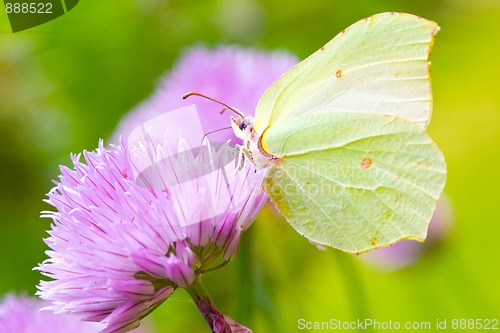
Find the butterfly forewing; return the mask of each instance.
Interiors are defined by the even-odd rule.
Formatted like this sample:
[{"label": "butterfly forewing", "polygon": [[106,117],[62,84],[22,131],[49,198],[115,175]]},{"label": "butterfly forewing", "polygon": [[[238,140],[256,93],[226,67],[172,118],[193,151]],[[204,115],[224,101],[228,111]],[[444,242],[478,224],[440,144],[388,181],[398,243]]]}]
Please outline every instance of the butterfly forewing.
[{"label": "butterfly forewing", "polygon": [[435,35],[439,29],[436,23],[413,15],[400,13],[382,13],[357,22],[342,32],[323,47],[279,78],[266,92],[261,99],[256,110],[255,129],[261,132],[268,126],[288,118],[310,114],[341,112],[361,112],[397,115],[411,120],[426,128],[430,120],[432,104],[428,58]]}]

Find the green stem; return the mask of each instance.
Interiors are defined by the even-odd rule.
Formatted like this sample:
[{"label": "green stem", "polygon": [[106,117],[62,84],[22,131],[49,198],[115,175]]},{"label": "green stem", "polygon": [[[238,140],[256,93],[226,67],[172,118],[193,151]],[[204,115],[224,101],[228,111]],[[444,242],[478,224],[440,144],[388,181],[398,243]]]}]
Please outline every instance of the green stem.
[{"label": "green stem", "polygon": [[261,266],[254,264],[252,249],[255,244],[256,235],[254,227],[250,227],[245,233],[245,240],[240,243],[237,261],[238,263],[238,285],[237,289],[238,295],[238,318],[241,323],[246,324],[250,323],[254,313],[258,308],[264,317],[272,332],[279,333],[283,333],[287,331],[282,323],[279,314],[271,296],[264,285],[262,276],[263,274]]},{"label": "green stem", "polygon": [[251,265],[252,260],[250,247],[251,247],[253,239],[253,228],[249,228],[245,233],[245,240],[240,243],[236,262],[238,266],[237,291],[238,295],[237,316],[241,323],[245,324],[249,323],[254,310],[253,305],[255,304],[254,291],[253,271]]},{"label": "green stem", "polygon": [[201,276],[198,276],[193,284],[185,288],[188,293],[204,318],[208,326],[213,333],[231,333],[231,329],[229,325],[226,321],[223,314],[216,310],[205,287],[204,286],[201,281]]},{"label": "green stem", "polygon": [[[335,256],[340,267],[342,274],[344,285],[348,295],[352,313],[354,317],[358,319],[369,318],[370,314],[368,303],[361,277],[355,264],[354,263],[354,258],[350,255],[337,252]],[[366,327],[366,332],[373,332],[373,329]]]}]

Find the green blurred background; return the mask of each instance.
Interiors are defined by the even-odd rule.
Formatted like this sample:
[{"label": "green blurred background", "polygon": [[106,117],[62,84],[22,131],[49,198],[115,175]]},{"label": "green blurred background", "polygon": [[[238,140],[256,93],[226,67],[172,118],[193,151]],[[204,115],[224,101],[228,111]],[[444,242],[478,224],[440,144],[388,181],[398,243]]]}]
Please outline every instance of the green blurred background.
[{"label": "green blurred background", "polygon": [[[210,45],[233,43],[270,50],[287,49],[304,58],[353,22],[381,11],[401,11],[413,13],[438,22],[441,27],[432,54],[434,113],[429,131],[446,156],[449,175],[445,191],[454,206],[455,219],[452,231],[439,245],[431,248],[412,266],[391,272],[384,272],[368,266],[355,257],[332,250],[320,252],[267,208],[242,239],[240,254],[234,262],[222,269],[204,276],[206,284],[220,310],[258,332],[298,332],[297,320],[327,321],[334,317],[344,321],[368,318],[384,321],[431,321],[458,318],[500,318],[499,262],[500,209],[500,92],[500,4],[499,0],[348,1],[330,0],[308,1],[253,0],[187,1],[133,0],[83,1],[69,13],[49,23],[15,34],[11,32],[5,12],[0,13],[0,294],[12,291],[26,291],[32,295],[41,275],[30,270],[45,258],[43,239],[51,221],[39,219],[39,211],[51,208],[41,201],[57,176],[59,164],[70,164],[69,153],[95,148],[99,138],[109,138],[122,115],[151,94],[162,74],[169,69],[183,49],[200,41]],[[177,293],[146,320],[160,332],[207,332],[205,324],[187,295],[181,291]]]}]

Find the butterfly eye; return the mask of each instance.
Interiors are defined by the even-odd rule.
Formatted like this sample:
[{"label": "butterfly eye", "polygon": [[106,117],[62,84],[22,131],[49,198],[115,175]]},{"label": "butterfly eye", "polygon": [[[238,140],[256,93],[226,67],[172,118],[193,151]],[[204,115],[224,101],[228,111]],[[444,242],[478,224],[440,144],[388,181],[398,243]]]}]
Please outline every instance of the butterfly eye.
[{"label": "butterfly eye", "polygon": [[248,119],[244,118],[239,122],[238,126],[241,131],[245,130],[248,126],[250,123],[250,121]]}]

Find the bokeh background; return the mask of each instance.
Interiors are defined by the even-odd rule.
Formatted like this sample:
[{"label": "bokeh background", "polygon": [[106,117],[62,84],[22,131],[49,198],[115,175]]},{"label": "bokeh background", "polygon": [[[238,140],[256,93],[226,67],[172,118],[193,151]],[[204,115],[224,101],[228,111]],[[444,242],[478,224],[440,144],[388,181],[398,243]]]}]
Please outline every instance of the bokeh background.
[{"label": "bokeh background", "polygon": [[[45,258],[43,239],[51,221],[39,219],[39,211],[51,208],[41,201],[57,176],[59,164],[70,164],[69,153],[95,148],[99,138],[109,138],[122,116],[152,93],[163,73],[171,67],[184,48],[201,42],[209,46],[221,43],[231,43],[268,50],[286,49],[304,59],[344,28],[361,18],[383,11],[401,11],[413,13],[438,22],[441,27],[432,54],[434,113],[429,132],[446,156],[449,176],[445,190],[454,210],[454,225],[446,237],[430,248],[412,265],[388,272],[367,264],[356,257],[333,250],[319,251],[299,235],[270,209],[265,209],[242,239],[240,252],[236,260],[222,269],[206,275],[204,281],[221,311],[258,332],[298,332],[297,320],[326,321],[335,318],[345,321],[370,318],[380,321],[427,321],[500,317],[499,257],[500,217],[500,95],[499,91],[500,73],[500,2],[496,0],[346,1],[221,0],[215,1],[101,0],[83,1],[69,13],[44,25],[16,34],[11,32],[5,12],[0,13],[0,296],[11,291],[33,293],[41,275],[31,269]],[[160,332],[206,332],[205,323],[186,294],[179,291],[146,320]],[[228,120],[221,117],[222,128]]]}]

